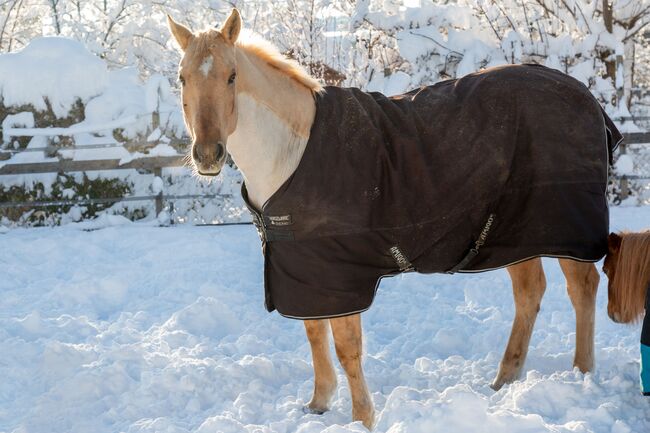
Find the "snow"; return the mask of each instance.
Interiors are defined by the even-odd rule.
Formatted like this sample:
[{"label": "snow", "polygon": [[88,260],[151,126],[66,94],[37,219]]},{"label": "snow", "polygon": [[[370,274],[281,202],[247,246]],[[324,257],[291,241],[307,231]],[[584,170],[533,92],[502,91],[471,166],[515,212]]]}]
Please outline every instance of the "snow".
[{"label": "snow", "polygon": [[[34,116],[32,112],[22,112],[12,115],[7,115],[2,122],[1,126],[3,131],[7,131],[8,129],[17,127],[24,128],[33,128],[35,123]],[[11,137],[4,132],[3,137],[4,143],[10,143],[9,137]]]},{"label": "snow", "polygon": [[614,166],[616,173],[621,176],[624,175],[634,175],[634,161],[631,156],[626,154],[621,154],[618,158]]},{"label": "snow", "polygon": [[108,70],[105,62],[86,50],[83,44],[75,40],[59,37],[34,38],[22,51],[0,55],[0,95],[5,106],[19,106],[29,104],[42,111],[47,109],[45,97],[49,102],[56,117],[66,117],[77,99],[85,101],[101,93],[105,88],[108,78]]},{"label": "snow", "polygon": [[168,79],[159,74],[153,74],[145,84],[146,101],[145,106],[146,111],[151,112],[158,110],[160,110],[160,101],[171,102],[175,102],[175,95],[173,95],[171,89]]},{"label": "snow", "polygon": [[386,77],[380,77],[377,74],[377,78],[368,83],[366,90],[370,92],[380,92],[388,96],[390,96],[402,94],[409,90],[409,86],[412,78],[407,74],[401,71],[398,71]]},{"label": "snow", "polygon": [[86,124],[99,124],[106,123],[120,119],[126,119],[118,125],[107,125],[104,134],[109,135],[115,127],[124,127],[124,136],[130,138],[136,138],[137,134],[146,132],[147,128],[151,121],[147,105],[152,105],[150,100],[151,91],[147,92],[146,86],[141,86],[136,68],[125,68],[115,71],[111,71],[109,75],[109,84],[103,93],[90,101],[85,108],[86,120],[77,125],[81,127]]},{"label": "snow", "polygon": [[[351,423],[351,405],[346,378],[337,365],[339,386],[330,411],[321,416],[302,413],[302,406],[309,400],[313,382],[309,349],[301,322],[266,313],[263,307],[262,264],[259,240],[253,226],[207,227],[180,226],[164,227],[131,222],[121,217],[103,215],[98,220],[54,228],[1,230],[0,327],[0,432],[112,432],[147,433],[223,432],[336,433],[367,431],[358,423]],[[613,324],[606,316],[606,280],[602,276],[598,294],[595,337],[597,366],[594,373],[584,375],[571,368],[575,338],[574,315],[557,261],[544,260],[548,286],[532,338],[523,379],[494,393],[489,387],[506,344],[514,311],[507,271],[469,275],[404,275],[383,281],[373,307],[364,314],[364,367],[378,416],[376,432],[578,432],[609,433],[649,431],[648,399],[639,395],[638,328]],[[650,207],[612,208],[612,230],[641,229],[650,222]]]},{"label": "snow", "polygon": [[164,189],[164,182],[161,177],[157,176],[155,176],[151,184],[151,188],[152,194],[156,195],[162,193]]}]

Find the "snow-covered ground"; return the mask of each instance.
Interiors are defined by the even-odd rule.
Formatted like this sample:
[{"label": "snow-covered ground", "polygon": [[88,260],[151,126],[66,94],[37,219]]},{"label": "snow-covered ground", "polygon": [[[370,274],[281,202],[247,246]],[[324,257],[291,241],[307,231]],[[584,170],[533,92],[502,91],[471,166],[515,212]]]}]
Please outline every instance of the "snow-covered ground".
[{"label": "snow-covered ground", "polygon": [[[0,432],[168,432],[326,432],[334,433],[366,431],[360,424],[351,424],[351,404],[347,384],[339,368],[339,386],[331,411],[321,416],[304,414],[301,408],[309,400],[313,382],[309,351],[301,322],[266,313],[263,304],[260,244],[253,227],[158,227],[129,223],[89,232],[74,224],[59,228],[15,229],[0,234]],[[506,271],[469,275],[410,275],[384,280],[373,307],[363,317],[365,332],[365,370],[378,415],[377,432],[578,432],[637,433],[650,431],[650,399],[640,396],[638,385],[638,327],[617,326],[606,317],[606,281],[602,279],[598,296],[596,341],[597,371],[587,375],[571,370],[574,342],[574,316],[556,260],[545,260],[548,286],[532,339],[523,379],[495,393],[489,387],[507,340],[514,310]],[[612,209],[612,229],[639,229],[650,225],[650,207]]]}]

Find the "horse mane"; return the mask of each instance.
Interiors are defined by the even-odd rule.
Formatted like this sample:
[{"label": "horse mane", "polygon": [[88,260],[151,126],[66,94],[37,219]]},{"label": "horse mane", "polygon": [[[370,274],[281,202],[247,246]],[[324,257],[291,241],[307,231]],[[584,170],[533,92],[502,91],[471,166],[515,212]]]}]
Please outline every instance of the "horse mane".
[{"label": "horse mane", "polygon": [[244,29],[241,33],[235,45],[248,53],[258,58],[273,68],[277,70],[308,89],[314,94],[322,92],[324,89],[320,82],[311,76],[304,69],[298,62],[283,55],[279,51],[272,43],[255,33]]},{"label": "horse mane", "polygon": [[621,243],[615,265],[616,269],[612,285],[615,296],[618,302],[623,322],[633,323],[639,321],[644,312],[646,293],[650,279],[650,230],[636,233],[626,232],[620,233]]}]

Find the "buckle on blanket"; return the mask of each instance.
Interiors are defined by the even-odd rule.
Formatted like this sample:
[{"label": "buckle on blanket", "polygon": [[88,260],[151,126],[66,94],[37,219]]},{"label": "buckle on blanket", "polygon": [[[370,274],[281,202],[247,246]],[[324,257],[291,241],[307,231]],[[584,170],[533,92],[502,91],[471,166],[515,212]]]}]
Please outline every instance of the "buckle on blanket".
[{"label": "buckle on blanket", "polygon": [[256,212],[252,212],[253,218],[253,222],[261,238],[263,243],[277,241],[289,241],[294,240],[294,235],[292,231],[288,230],[276,229],[269,226],[273,222],[268,217],[260,215]]},{"label": "buckle on blanket", "polygon": [[414,270],[414,266],[412,264],[400,249],[397,244],[389,249],[390,252],[398,266],[401,272],[405,272]]},{"label": "buckle on blanket", "polygon": [[487,239],[487,237],[494,221],[495,215],[493,212],[489,216],[478,238],[475,242],[474,248],[471,248],[462,260],[456,265],[446,272],[448,274],[452,274],[464,269],[474,258],[478,255],[480,247],[484,245]]},{"label": "buckle on blanket", "polygon": [[291,215],[271,216],[265,216],[254,207],[248,197],[248,193],[244,182],[242,184],[241,191],[242,197],[252,216],[253,222],[261,239],[264,250],[266,242],[279,241],[283,241],[294,240],[293,232],[289,230],[276,229],[269,226],[285,226],[290,225],[293,223]]}]

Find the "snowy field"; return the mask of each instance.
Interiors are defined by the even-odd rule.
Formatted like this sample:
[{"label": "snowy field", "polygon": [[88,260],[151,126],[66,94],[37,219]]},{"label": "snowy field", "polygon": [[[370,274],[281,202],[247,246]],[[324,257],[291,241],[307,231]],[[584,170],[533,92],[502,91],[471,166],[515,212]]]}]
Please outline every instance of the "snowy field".
[{"label": "snowy field", "polygon": [[[313,382],[309,350],[301,322],[264,312],[260,246],[254,227],[155,227],[139,224],[126,224],[88,232],[72,225],[51,229],[16,229],[0,234],[0,431],[25,433],[100,432],[223,432],[334,433],[366,431],[359,423],[351,423],[351,403],[345,378],[339,367],[339,387],[330,412],[320,416],[303,414],[302,407],[309,400]],[[578,432],[637,433],[650,431],[650,399],[640,396],[638,384],[638,328],[613,324],[606,316],[607,289],[604,278],[599,288],[596,328],[597,371],[587,375],[571,370],[574,345],[574,316],[556,260],[545,260],[548,286],[534,333],[523,379],[495,393],[489,388],[507,341],[514,312],[509,280],[505,271],[463,276],[401,276],[383,281],[373,308],[363,316],[365,331],[365,369],[377,412],[377,432]],[[612,209],[612,229],[639,229],[650,225],[650,207]]]}]

